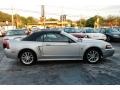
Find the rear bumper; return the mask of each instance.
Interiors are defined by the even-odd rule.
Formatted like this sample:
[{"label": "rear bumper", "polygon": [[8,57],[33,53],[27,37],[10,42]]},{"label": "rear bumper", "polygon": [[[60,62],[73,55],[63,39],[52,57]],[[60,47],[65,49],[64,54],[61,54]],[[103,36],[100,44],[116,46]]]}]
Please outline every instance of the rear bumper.
[{"label": "rear bumper", "polygon": [[110,49],[107,49],[103,51],[103,58],[104,58],[108,57],[113,56],[114,53],[114,51],[115,53],[114,48]]},{"label": "rear bumper", "polygon": [[16,59],[17,59],[18,55],[18,53],[9,49],[4,49],[4,52],[7,58]]}]

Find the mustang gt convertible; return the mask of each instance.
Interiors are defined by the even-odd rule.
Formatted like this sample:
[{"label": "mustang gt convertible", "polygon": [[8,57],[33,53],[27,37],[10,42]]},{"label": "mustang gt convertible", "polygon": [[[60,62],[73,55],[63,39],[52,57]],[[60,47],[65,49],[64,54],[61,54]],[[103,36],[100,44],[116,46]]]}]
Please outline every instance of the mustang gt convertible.
[{"label": "mustang gt convertible", "polygon": [[3,43],[4,50],[7,57],[9,58],[16,59],[20,60],[21,63],[25,65],[31,65],[35,63],[37,61],[54,60],[84,60],[88,62],[89,63],[96,63],[100,61],[104,58],[111,56],[114,54],[114,49],[110,43],[101,40],[97,40],[82,38],[84,39],[79,39],[63,31],[53,30],[44,30],[46,31],[42,31],[36,32],[20,40],[10,40],[7,42]]}]

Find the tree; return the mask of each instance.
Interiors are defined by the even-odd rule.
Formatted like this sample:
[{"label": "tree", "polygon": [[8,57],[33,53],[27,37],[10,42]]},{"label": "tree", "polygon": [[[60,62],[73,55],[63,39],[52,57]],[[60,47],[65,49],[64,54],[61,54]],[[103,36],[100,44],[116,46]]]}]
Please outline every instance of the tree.
[{"label": "tree", "polygon": [[11,15],[10,15],[6,13],[4,13],[0,11],[0,22],[5,22],[6,21],[11,22]]},{"label": "tree", "polygon": [[[14,25],[19,28],[20,27],[24,27],[25,25],[32,24],[38,24],[38,20],[32,17],[28,17],[26,18],[22,16],[19,15],[19,14],[15,14],[13,15],[14,19]],[[0,22],[5,22],[3,23],[7,22],[5,21],[12,22],[11,18],[12,16],[11,15],[0,11]]]},{"label": "tree", "polygon": [[94,27],[94,24],[98,17],[99,19],[99,24],[102,25],[104,20],[103,17],[96,15],[96,16],[89,18],[86,22],[86,27]]},{"label": "tree", "polygon": [[46,19],[46,21],[58,21],[58,19],[53,18],[50,18]]},{"label": "tree", "polygon": [[72,24],[72,20],[68,19],[66,21],[68,22],[70,27],[74,26]]},{"label": "tree", "polygon": [[118,16],[108,16],[105,20],[105,25],[108,26],[120,26],[120,17]]},{"label": "tree", "polygon": [[37,19],[34,18],[30,16],[31,17],[27,17],[27,24],[38,24]]},{"label": "tree", "polygon": [[22,16],[20,18],[22,22],[23,25],[27,25],[27,18],[26,18]]},{"label": "tree", "polygon": [[79,19],[81,20],[77,21],[77,26],[80,27],[85,27],[86,25],[86,20],[84,19]]}]

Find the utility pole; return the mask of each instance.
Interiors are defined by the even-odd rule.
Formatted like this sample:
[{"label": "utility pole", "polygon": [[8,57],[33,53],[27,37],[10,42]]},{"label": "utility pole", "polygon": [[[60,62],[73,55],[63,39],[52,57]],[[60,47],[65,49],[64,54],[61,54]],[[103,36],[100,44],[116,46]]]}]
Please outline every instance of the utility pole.
[{"label": "utility pole", "polygon": [[14,30],[14,16],[13,7],[12,5],[12,10],[11,8],[12,12],[11,19],[12,23],[12,27]]},{"label": "utility pole", "polygon": [[45,6],[43,5],[41,5],[41,20],[43,24],[45,30],[46,25],[45,24],[46,19],[45,21],[46,17],[45,19]]},{"label": "utility pole", "polygon": [[62,26],[61,26],[63,29],[63,16],[62,16],[63,14],[63,5],[61,8],[61,17],[62,15],[61,19],[62,18],[61,21]]}]

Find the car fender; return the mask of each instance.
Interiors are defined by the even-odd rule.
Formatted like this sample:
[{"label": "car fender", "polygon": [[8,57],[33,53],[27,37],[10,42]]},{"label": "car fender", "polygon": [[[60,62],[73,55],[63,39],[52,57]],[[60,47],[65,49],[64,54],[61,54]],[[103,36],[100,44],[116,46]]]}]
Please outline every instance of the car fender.
[{"label": "car fender", "polygon": [[87,47],[83,49],[82,58],[83,59],[85,54],[87,51],[88,50],[94,48],[99,50],[102,55],[103,55],[102,49],[98,46],[85,46]]}]

